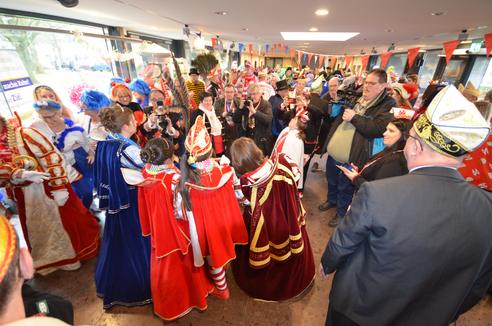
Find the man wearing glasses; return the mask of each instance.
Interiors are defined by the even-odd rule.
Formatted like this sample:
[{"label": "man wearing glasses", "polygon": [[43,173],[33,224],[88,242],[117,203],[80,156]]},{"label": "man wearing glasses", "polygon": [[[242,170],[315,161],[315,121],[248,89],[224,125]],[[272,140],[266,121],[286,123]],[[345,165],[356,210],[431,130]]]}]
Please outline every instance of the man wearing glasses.
[{"label": "man wearing glasses", "polygon": [[385,89],[387,82],[387,73],[381,69],[375,69],[369,73],[364,83],[362,96],[353,108],[344,107],[344,111],[334,121],[328,134],[325,144],[328,155],[326,166],[326,175],[328,182],[328,192],[326,201],[318,207],[322,211],[336,207],[336,214],[329,222],[329,226],[336,227],[345,214],[352,200],[354,188],[351,182],[341,171],[337,166],[352,163],[360,168],[364,166],[370,158],[383,148],[377,145],[382,143],[382,138],[388,124],[392,118],[390,110],[396,104],[392,97],[388,95]]},{"label": "man wearing glasses", "polygon": [[462,163],[465,154],[478,148],[490,133],[490,127],[473,104],[465,99],[454,86],[448,86],[437,95],[425,113],[416,120],[408,136],[404,151],[409,171],[405,176],[384,179],[363,184],[357,193],[347,214],[335,231],[322,256],[320,274],[324,276],[336,271],[332,285],[326,325],[448,325],[479,301],[492,282],[492,194],[466,182],[457,170]]}]

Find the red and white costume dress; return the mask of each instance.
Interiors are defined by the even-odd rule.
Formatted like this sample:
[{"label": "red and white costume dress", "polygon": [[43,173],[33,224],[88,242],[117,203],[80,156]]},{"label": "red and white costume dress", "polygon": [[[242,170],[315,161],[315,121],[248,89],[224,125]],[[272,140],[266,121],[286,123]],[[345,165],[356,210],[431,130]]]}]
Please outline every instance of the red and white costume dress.
[{"label": "red and white costume dress", "polygon": [[485,142],[475,150],[466,155],[463,161],[464,166],[458,169],[458,170],[467,181],[485,190],[492,191],[492,134],[491,132]]},{"label": "red and white costume dress", "polygon": [[295,164],[299,168],[300,174],[300,178],[297,185],[299,189],[303,188],[304,147],[304,141],[300,138],[299,134],[299,130],[288,127],[285,127],[279,135],[276,142],[272,153],[282,153],[288,156],[291,162]]},{"label": "red and white costume dress", "polygon": [[193,255],[190,245],[189,225],[182,211],[180,203],[177,199],[176,187],[179,181],[179,171],[173,166],[162,166],[146,165],[142,172],[146,185],[139,188],[139,212],[143,236],[151,236],[151,289],[155,314],[165,320],[172,320],[183,316],[194,308],[204,311],[207,307],[206,297],[215,287],[209,279],[205,268],[194,266]]},{"label": "red and white costume dress", "polygon": [[285,154],[278,154],[267,160],[256,169],[241,176],[240,181],[240,188],[249,206],[244,209],[243,216],[249,235],[249,242],[247,246],[237,246],[237,258],[232,264],[233,273],[236,281],[240,288],[250,296],[254,298],[271,301],[280,301],[289,299],[302,293],[313,281],[315,274],[315,267],[313,255],[305,224],[305,211],[298,195],[296,181],[300,176],[297,166],[293,168]]},{"label": "red and white costume dress", "polygon": [[[16,202],[23,231],[34,261],[34,267],[41,273],[46,274],[60,267],[76,263],[96,256],[99,243],[99,226],[95,219],[85,207],[73,191],[67,179],[62,156],[48,139],[35,129],[18,127],[14,127],[8,122],[0,134],[0,182]],[[12,174],[20,168],[49,173],[49,180],[39,184],[26,182],[17,184],[12,178]],[[63,192],[68,191],[68,199],[63,206],[58,206],[52,195],[59,191]]]}]

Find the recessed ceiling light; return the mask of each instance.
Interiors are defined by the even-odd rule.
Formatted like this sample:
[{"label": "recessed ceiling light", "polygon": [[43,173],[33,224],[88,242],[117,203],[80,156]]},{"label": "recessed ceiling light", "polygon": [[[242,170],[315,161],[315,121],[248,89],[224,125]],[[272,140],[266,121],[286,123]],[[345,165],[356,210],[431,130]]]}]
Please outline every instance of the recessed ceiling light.
[{"label": "recessed ceiling light", "polygon": [[323,16],[328,15],[329,11],[326,9],[319,9],[315,11],[315,14],[319,16]]},{"label": "recessed ceiling light", "polygon": [[249,31],[249,29],[247,28],[243,28],[240,30],[245,31]]},{"label": "recessed ceiling light", "polygon": [[395,30],[391,29],[385,29],[385,32],[389,32],[387,33],[392,32]]},{"label": "recessed ceiling light", "polygon": [[431,15],[434,16],[441,16],[447,14],[444,12],[432,12]]},{"label": "recessed ceiling light", "polygon": [[308,42],[306,42],[302,44],[306,45],[309,45],[311,43]]},{"label": "recessed ceiling light", "polygon": [[480,30],[488,28],[488,26],[484,25],[482,26],[478,26],[477,29]]},{"label": "recessed ceiling light", "polygon": [[308,30],[311,32],[317,32],[318,30],[318,28],[314,27],[313,27]]},{"label": "recessed ceiling light", "polygon": [[228,12],[226,11],[218,11],[214,12],[217,16],[218,15],[224,16],[228,14]]},{"label": "recessed ceiling light", "polygon": [[358,32],[280,32],[284,40],[305,41],[346,41],[351,38],[359,34]]}]

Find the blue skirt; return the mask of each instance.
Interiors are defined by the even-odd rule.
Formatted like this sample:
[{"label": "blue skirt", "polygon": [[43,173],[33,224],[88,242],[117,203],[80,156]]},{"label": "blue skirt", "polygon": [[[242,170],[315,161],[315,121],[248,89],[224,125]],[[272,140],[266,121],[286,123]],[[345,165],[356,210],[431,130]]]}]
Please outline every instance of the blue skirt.
[{"label": "blue skirt", "polygon": [[136,189],[131,194],[132,199],[130,207],[113,214],[107,211],[103,237],[96,269],[95,277],[97,294],[103,298],[104,309],[108,309],[114,305],[132,306],[151,303],[150,276],[150,238],[142,236],[141,228],[138,213]]},{"label": "blue skirt", "polygon": [[80,180],[72,183],[72,187],[77,195],[81,200],[85,207],[89,209],[93,200],[94,185],[93,174],[93,169],[92,165],[88,164],[87,159],[87,152],[81,147],[74,150],[74,155],[76,163],[72,166],[83,176]]}]

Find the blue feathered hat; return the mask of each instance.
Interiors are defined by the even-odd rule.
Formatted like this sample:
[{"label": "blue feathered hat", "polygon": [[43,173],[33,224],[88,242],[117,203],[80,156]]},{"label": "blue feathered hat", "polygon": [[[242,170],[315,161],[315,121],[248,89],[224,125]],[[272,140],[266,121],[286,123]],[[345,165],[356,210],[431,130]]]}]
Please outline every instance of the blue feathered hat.
[{"label": "blue feathered hat", "polygon": [[133,91],[144,95],[147,96],[150,94],[151,90],[149,86],[143,80],[139,79],[135,79],[129,84],[129,88]]},{"label": "blue feathered hat", "polygon": [[103,93],[96,90],[88,90],[84,91],[80,99],[82,106],[88,110],[92,111],[96,111],[99,112],[99,110],[105,107],[109,107],[111,104],[111,102],[107,96]]},{"label": "blue feathered hat", "polygon": [[43,108],[45,108],[59,110],[62,108],[60,104],[57,102],[49,100],[40,100],[42,101],[38,101],[33,104],[33,108],[37,111]]}]

